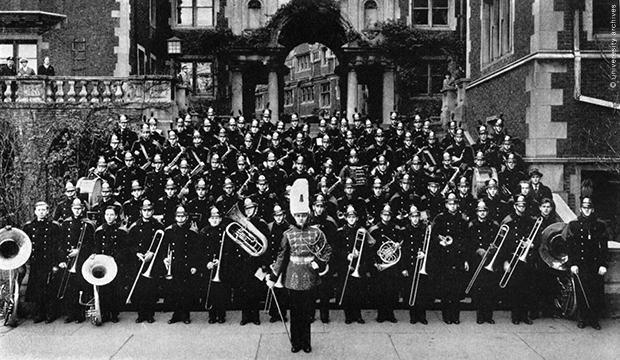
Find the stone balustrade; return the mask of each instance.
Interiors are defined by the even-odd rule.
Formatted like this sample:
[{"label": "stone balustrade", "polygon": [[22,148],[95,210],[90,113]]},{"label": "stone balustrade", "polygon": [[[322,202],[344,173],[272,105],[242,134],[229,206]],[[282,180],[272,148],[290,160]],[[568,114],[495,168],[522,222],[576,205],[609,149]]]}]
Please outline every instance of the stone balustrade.
[{"label": "stone balustrade", "polygon": [[101,77],[53,76],[6,77],[2,76],[0,80],[0,107],[9,103],[44,104],[72,104],[79,106],[101,103],[173,103],[173,76],[133,76],[125,78]]}]

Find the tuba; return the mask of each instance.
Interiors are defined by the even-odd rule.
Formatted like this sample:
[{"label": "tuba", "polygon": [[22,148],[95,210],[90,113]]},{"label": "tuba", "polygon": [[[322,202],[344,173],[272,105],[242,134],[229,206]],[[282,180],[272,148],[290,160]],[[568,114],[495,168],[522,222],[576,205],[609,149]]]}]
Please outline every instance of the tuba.
[{"label": "tuba", "polygon": [[102,315],[98,287],[101,286],[106,285],[113,281],[116,276],[118,271],[118,267],[113,257],[106,255],[98,254],[87,259],[82,266],[82,276],[87,282],[93,285],[94,298],[87,302],[83,302],[82,299],[83,292],[80,291],[79,303],[84,306],[88,306],[89,308],[86,312],[86,317],[90,318],[92,325],[100,326],[102,322]]},{"label": "tuba", "polygon": [[232,239],[244,250],[251,256],[255,257],[259,257],[267,250],[268,244],[268,240],[241,212],[237,203],[227,212],[226,216],[234,221],[226,227],[226,234]]},{"label": "tuba", "polygon": [[4,228],[0,230],[0,270],[8,270],[9,274],[8,285],[4,284],[0,287],[0,291],[2,304],[0,310],[0,317],[4,316],[4,325],[16,326],[17,322],[17,308],[19,301],[20,284],[18,271],[13,271],[24,265],[30,257],[32,250],[32,243],[28,235],[21,230],[14,228]]},{"label": "tuba", "polygon": [[375,267],[380,271],[382,271],[397,264],[401,257],[401,251],[402,241],[398,243],[386,237],[389,241],[383,242],[377,252],[377,254],[382,263],[375,263]]}]

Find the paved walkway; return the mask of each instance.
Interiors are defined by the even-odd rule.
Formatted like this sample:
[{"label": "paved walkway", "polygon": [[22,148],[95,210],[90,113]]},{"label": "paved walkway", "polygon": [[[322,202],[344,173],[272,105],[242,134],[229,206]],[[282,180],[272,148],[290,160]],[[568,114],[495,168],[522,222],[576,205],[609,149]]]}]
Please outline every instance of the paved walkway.
[{"label": "paved walkway", "polygon": [[158,313],[154,324],[135,324],[135,313],[122,313],[119,324],[107,323],[98,328],[89,323],[65,324],[60,319],[51,324],[35,324],[29,319],[16,328],[0,328],[0,359],[261,359],[379,359],[383,360],[400,359],[556,359],[560,360],[579,359],[620,359],[620,319],[607,319],[602,322],[602,330],[578,329],[573,321],[558,319],[544,319],[535,321],[534,325],[512,325],[508,311],[496,313],[496,325],[479,325],[475,323],[475,313],[470,311],[461,313],[461,325],[447,325],[440,321],[440,312],[430,312],[428,326],[409,324],[407,311],[397,311],[398,324],[375,322],[375,311],[364,311],[365,325],[345,325],[342,311],[332,311],[332,322],[326,325],[317,321],[313,324],[312,333],[313,353],[292,354],[282,323],[268,323],[266,315],[262,315],[264,322],[259,326],[251,324],[239,326],[240,312],[230,312],[227,324],[207,324],[207,313],[192,313],[192,324],[166,324],[170,314]]}]

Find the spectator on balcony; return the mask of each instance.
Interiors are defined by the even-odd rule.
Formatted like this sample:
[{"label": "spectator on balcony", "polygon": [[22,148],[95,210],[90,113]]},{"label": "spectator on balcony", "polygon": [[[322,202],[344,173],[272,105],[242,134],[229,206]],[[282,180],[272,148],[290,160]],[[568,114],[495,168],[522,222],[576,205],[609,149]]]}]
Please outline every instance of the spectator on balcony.
[{"label": "spectator on balcony", "polygon": [[33,69],[28,66],[28,60],[25,58],[21,58],[20,61],[20,66],[17,71],[17,76],[31,76],[36,75]]},{"label": "spectator on balcony", "polygon": [[49,57],[45,57],[42,65],[39,66],[37,72],[38,75],[51,76],[55,76],[55,70],[53,66],[52,67],[50,59]]},{"label": "spectator on balcony", "polygon": [[15,64],[13,59],[14,58],[9,56],[7,59],[7,63],[4,65],[0,67],[0,76],[14,76],[16,75],[16,71]]},{"label": "spectator on balcony", "polygon": [[189,71],[189,67],[187,65],[183,65],[180,73],[178,74],[177,79],[179,85],[187,87],[189,89],[191,86],[191,76]]}]

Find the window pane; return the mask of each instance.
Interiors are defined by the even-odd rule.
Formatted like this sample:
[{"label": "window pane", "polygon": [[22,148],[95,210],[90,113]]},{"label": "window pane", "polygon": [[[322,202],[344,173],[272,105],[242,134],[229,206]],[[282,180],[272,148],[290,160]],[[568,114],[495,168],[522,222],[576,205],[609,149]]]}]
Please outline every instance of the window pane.
[{"label": "window pane", "polygon": [[213,26],[213,9],[211,8],[198,8],[197,11],[197,21],[196,25],[199,26]]},{"label": "window pane", "polygon": [[[593,28],[594,32],[601,33],[611,33],[612,4],[616,4],[616,12],[613,14],[617,14],[617,8],[618,0],[593,0]],[[618,19],[615,16],[614,19]]]},{"label": "window pane", "polygon": [[447,8],[448,6],[448,0],[433,0],[433,8],[440,8],[442,7]]},{"label": "window pane", "polygon": [[448,23],[448,10],[446,9],[444,10],[433,10],[433,25],[447,25]]},{"label": "window pane", "polygon": [[193,12],[191,8],[183,7],[185,8],[179,8],[178,10],[178,14],[177,18],[178,24],[185,25],[192,25],[193,21]]},{"label": "window pane", "polygon": [[28,66],[36,71],[38,67],[37,58],[37,44],[18,44],[18,57],[20,58],[24,57],[24,58],[28,59]]},{"label": "window pane", "polygon": [[414,10],[413,15],[413,22],[414,24],[423,25],[427,25],[428,23],[428,11],[426,10]]},{"label": "window pane", "polygon": [[211,0],[196,0],[196,6],[199,7],[204,6],[208,7],[212,7],[213,5],[213,1]]},{"label": "window pane", "polygon": [[0,64],[6,64],[6,60],[8,56],[13,56],[13,46],[10,44],[0,44]]}]

